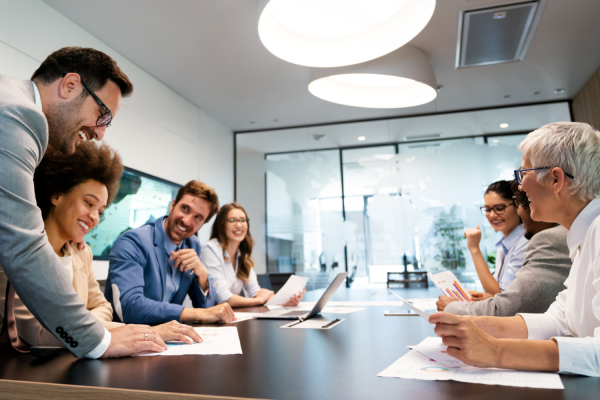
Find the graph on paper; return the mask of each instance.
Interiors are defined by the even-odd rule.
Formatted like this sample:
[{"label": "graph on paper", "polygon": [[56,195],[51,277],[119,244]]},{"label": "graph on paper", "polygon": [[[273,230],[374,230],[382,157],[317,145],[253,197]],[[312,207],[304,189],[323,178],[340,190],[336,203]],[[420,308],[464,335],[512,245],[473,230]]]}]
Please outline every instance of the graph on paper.
[{"label": "graph on paper", "polygon": [[455,298],[460,301],[465,302],[471,302],[471,297],[464,288],[454,274],[450,271],[445,271],[440,273],[434,274],[429,274],[430,279],[432,280],[437,287],[441,290],[444,295]]}]

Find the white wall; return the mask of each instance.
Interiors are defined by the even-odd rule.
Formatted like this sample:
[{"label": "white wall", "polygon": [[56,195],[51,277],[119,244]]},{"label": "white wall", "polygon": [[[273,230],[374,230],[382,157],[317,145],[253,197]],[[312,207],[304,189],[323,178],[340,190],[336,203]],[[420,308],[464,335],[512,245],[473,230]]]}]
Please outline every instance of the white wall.
[{"label": "white wall", "polygon": [[[125,55],[119,54],[76,24],[40,0],[0,0],[0,74],[28,80],[39,64],[52,52],[66,46],[92,47],[104,52],[113,58],[134,84],[134,94],[125,100],[111,128],[107,130],[105,141],[120,152],[126,166],[165,179],[181,184],[193,179],[198,179],[212,186],[218,194],[222,205],[233,200],[233,132],[128,60]],[[95,262],[95,268],[98,279],[106,278],[107,262]],[[201,241],[207,240],[210,233],[210,226],[204,226],[200,232]],[[110,20],[108,16],[106,29],[110,29]]]},{"label": "white wall", "polygon": [[[237,202],[243,206],[251,220],[250,227],[250,232],[255,242],[252,254],[255,262],[255,270],[257,274],[263,274],[267,272],[266,265],[265,220],[265,175],[264,153],[238,147],[237,156]],[[238,142],[243,135],[238,135]]]}]

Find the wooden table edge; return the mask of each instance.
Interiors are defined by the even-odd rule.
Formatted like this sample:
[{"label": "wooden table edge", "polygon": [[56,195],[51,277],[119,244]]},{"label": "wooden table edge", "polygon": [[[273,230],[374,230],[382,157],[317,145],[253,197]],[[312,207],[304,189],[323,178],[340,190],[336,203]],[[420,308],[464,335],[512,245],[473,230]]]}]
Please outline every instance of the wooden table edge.
[{"label": "wooden table edge", "polygon": [[20,381],[0,379],[0,397],[7,399],[67,399],[96,398],[110,398],[114,400],[123,400],[127,399],[138,400],[155,400],[167,398],[172,399],[189,400],[193,399],[202,400],[248,400],[248,398],[208,395],[185,394],[179,393],[124,389],[76,385]]}]

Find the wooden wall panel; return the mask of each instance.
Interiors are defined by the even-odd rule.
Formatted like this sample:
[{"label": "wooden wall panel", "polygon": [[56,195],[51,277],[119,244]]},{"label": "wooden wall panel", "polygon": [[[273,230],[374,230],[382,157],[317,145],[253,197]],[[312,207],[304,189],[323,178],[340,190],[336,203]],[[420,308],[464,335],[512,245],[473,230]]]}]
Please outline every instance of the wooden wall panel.
[{"label": "wooden wall panel", "polygon": [[575,122],[584,122],[588,123],[597,129],[600,129],[600,67],[588,81],[574,98],[572,103],[573,117]]}]

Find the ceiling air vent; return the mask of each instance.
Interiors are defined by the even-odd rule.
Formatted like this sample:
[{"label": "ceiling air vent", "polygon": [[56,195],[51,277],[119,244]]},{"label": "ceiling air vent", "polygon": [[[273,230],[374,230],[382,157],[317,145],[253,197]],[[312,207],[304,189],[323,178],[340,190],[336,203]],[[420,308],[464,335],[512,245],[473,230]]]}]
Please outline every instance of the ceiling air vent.
[{"label": "ceiling air vent", "polygon": [[544,0],[539,0],[514,4],[510,4],[488,8],[462,11],[460,15],[456,65],[457,68],[487,65],[522,60],[526,52],[539,18]]}]

